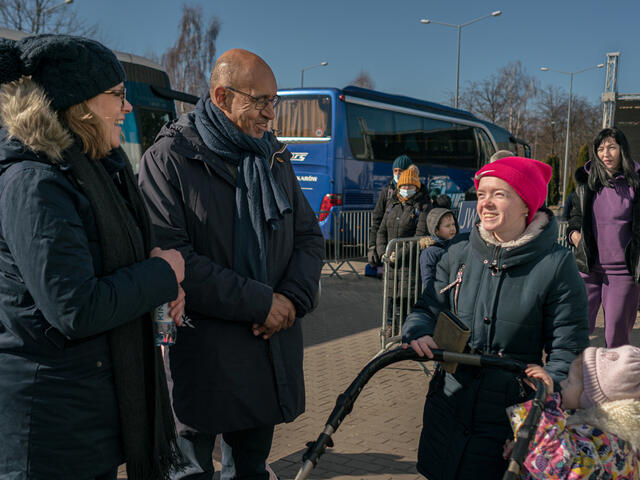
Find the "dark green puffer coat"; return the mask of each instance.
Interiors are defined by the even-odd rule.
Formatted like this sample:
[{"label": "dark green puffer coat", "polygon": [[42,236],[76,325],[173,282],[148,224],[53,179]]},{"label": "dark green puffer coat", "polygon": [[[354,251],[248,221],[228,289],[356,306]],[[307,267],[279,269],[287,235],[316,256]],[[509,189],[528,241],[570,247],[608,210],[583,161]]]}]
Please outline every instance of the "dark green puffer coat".
[{"label": "dark green puffer coat", "polygon": [[[500,246],[487,241],[491,237],[476,224],[469,240],[452,246],[437,265],[435,285],[425,292],[405,322],[403,329],[403,343],[432,333],[438,313],[444,309],[453,309],[454,288],[443,294],[438,291],[454,281],[461,264],[465,265],[458,303],[458,317],[472,330],[467,349],[519,359],[525,362],[542,364],[544,353],[546,362],[545,368],[556,384],[567,375],[570,363],[588,344],[587,298],[584,285],[571,252],[557,244],[558,226],[551,212],[539,211],[522,238]],[[502,478],[507,463],[501,458],[503,442],[512,435],[505,411],[506,406],[518,403],[531,393],[511,373],[460,366],[454,375],[438,372],[431,382],[425,406],[417,469],[431,480],[476,479],[481,471],[483,479]]]}]

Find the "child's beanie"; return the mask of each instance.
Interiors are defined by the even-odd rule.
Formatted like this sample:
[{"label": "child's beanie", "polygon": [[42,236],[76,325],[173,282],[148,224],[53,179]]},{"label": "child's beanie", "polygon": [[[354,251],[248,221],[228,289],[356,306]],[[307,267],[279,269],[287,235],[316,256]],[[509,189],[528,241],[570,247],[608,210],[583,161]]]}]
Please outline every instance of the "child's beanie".
[{"label": "child's beanie", "polygon": [[592,407],[610,401],[633,398],[640,399],[640,348],[628,344],[617,348],[588,347],[583,354],[583,378],[584,390],[580,397],[580,405],[584,408]]}]

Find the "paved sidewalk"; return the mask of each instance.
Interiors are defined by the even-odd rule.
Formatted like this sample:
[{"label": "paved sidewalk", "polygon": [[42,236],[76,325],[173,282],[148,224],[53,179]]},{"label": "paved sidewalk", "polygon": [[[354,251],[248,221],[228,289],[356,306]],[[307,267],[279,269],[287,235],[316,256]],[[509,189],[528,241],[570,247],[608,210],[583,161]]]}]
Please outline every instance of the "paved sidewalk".
[{"label": "paved sidewalk", "polygon": [[[274,470],[282,479],[293,479],[302,464],[301,459],[308,441],[315,440],[322,430],[339,394],[345,390],[362,368],[380,350],[379,329],[382,301],[382,281],[346,275],[341,279],[323,277],[323,295],[319,309],[302,320],[305,342],[305,371],[307,410],[294,423],[277,426],[269,462]],[[333,436],[335,447],[327,451],[309,477],[313,479],[367,479],[374,480],[389,479],[406,480],[423,478],[415,470],[417,444],[422,424],[422,410],[429,380],[417,362],[402,362],[386,368],[376,374],[361,393],[351,413]],[[601,311],[591,345],[603,346],[603,317]],[[632,333],[632,344],[640,346],[640,321]],[[214,463],[219,473],[219,449],[214,455]]]},{"label": "paved sidewalk", "polygon": [[[422,409],[429,381],[419,364],[412,362],[401,362],[379,371],[370,381],[360,395],[351,413],[333,436],[335,446],[320,459],[310,478],[327,479],[357,478],[378,479],[391,478],[405,480],[421,478],[415,470],[416,449],[422,421]],[[305,350],[305,376],[307,387],[307,411],[292,424],[277,426],[270,461],[274,470],[283,479],[293,478],[302,464],[301,459],[307,441],[315,440],[322,430],[339,394],[345,390],[361,369],[379,349],[378,328],[367,331],[314,346]]]}]

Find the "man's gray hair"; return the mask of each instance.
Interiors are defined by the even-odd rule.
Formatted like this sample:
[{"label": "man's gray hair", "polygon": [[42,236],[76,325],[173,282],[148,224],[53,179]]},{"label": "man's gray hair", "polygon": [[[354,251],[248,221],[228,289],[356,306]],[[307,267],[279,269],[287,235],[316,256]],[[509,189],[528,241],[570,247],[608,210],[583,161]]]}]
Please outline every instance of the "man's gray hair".
[{"label": "man's gray hair", "polygon": [[503,158],[516,156],[513,152],[506,150],[500,150],[496,152],[490,157],[489,163],[491,163],[495,161]]}]

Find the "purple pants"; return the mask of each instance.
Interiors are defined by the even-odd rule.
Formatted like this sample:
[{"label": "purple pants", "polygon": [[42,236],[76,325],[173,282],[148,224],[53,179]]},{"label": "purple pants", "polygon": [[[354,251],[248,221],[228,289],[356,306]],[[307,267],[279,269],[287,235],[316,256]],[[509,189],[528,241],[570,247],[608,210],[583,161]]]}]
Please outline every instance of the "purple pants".
[{"label": "purple pants", "polygon": [[603,307],[605,323],[605,339],[607,348],[613,348],[622,345],[629,344],[630,333],[636,318],[640,296],[640,286],[635,284],[626,268],[618,270],[605,270],[599,265],[595,265],[590,274],[580,273],[585,283],[588,299],[588,314],[591,334],[595,330],[596,319],[601,303]]}]

